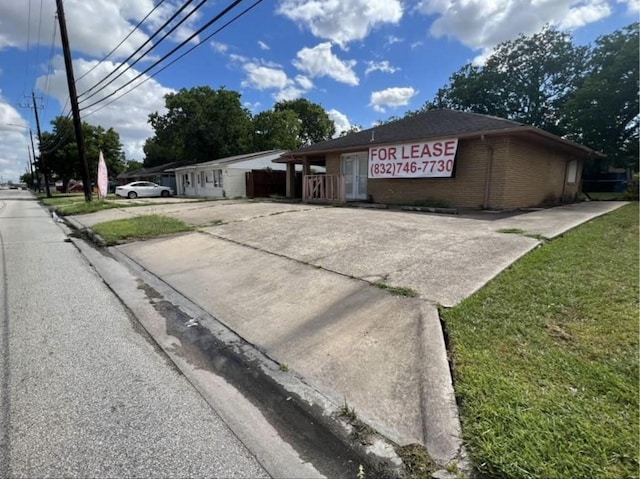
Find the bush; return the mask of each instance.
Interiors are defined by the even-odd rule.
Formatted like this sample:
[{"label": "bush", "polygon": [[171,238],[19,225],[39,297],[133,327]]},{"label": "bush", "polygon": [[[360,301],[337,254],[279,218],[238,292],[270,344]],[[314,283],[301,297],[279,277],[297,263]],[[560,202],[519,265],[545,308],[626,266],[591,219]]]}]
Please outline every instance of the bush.
[{"label": "bush", "polygon": [[639,201],[639,190],[640,174],[636,173],[634,176],[634,178],[627,183],[627,188],[624,194],[624,200]]}]

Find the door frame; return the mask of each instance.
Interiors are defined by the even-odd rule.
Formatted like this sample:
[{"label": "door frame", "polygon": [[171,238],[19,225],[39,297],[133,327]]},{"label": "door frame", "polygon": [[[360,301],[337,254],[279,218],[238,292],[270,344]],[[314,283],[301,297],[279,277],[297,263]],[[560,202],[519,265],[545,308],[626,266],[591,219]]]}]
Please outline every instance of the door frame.
[{"label": "door frame", "polygon": [[[359,152],[347,153],[341,155],[340,160],[340,166],[341,174],[345,177],[345,181],[347,176],[352,176],[352,191],[345,191],[345,196],[347,201],[357,201],[366,200],[368,197],[368,151],[363,151]],[[353,167],[351,172],[349,173],[345,171],[346,160],[352,160]]]}]

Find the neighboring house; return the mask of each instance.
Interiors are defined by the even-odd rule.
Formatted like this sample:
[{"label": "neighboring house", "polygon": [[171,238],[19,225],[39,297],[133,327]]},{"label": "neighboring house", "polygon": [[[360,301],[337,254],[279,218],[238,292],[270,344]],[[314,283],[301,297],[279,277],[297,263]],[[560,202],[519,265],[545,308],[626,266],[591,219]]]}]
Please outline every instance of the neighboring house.
[{"label": "neighboring house", "polygon": [[176,192],[176,186],[174,168],[186,165],[189,162],[181,161],[176,161],[152,167],[144,168],[128,172],[121,172],[116,178],[117,185],[122,185],[137,181],[146,181],[155,183],[162,186],[170,187]]},{"label": "neighboring house", "polygon": [[241,197],[246,196],[246,183],[245,174],[252,170],[261,170],[267,168],[284,171],[285,165],[276,164],[272,161],[281,157],[285,150],[269,150],[260,152],[229,157],[175,168],[176,191],[178,195],[184,195],[194,197],[210,197],[214,198],[227,197]]},{"label": "neighboring house", "polygon": [[[276,162],[287,164],[287,196],[292,196],[295,164],[303,164],[303,200],[336,202],[353,201],[367,201],[390,204],[445,203],[454,207],[505,209],[550,205],[574,201],[580,191],[583,161],[603,157],[599,153],[579,144],[564,139],[537,128],[513,121],[485,115],[443,109],[424,112],[393,122],[288,152]],[[311,175],[311,165],[326,166],[326,175]]]}]

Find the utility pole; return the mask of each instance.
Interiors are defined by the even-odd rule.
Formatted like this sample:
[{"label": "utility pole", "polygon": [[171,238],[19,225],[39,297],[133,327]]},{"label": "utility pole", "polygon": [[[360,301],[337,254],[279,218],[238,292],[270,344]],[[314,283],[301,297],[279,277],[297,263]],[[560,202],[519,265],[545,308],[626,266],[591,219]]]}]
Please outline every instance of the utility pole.
[{"label": "utility pole", "polygon": [[27,145],[28,156],[29,160],[29,171],[31,179],[31,187],[35,189],[35,182],[33,166],[31,151]]},{"label": "utility pole", "polygon": [[92,199],[91,187],[83,134],[74,76],[70,49],[62,0],[56,0],[57,11],[64,57],[70,101],[72,110],[74,127],[82,176],[85,201],[89,203]]},{"label": "utility pole", "polygon": [[34,149],[33,133],[31,129],[29,129],[31,142],[31,146],[33,155],[33,159],[35,166],[36,181],[35,184],[37,187],[38,192],[39,192],[43,191],[41,190],[40,177],[37,164],[35,164],[36,158],[35,147]]},{"label": "utility pole", "polygon": [[33,104],[36,122],[38,139],[40,147],[40,160],[41,170],[43,174],[45,186],[45,190],[47,198],[51,198],[51,194],[49,184],[49,179],[45,162],[45,155],[41,148],[42,142],[41,132],[39,120],[38,110],[36,102],[35,93],[32,91]]}]

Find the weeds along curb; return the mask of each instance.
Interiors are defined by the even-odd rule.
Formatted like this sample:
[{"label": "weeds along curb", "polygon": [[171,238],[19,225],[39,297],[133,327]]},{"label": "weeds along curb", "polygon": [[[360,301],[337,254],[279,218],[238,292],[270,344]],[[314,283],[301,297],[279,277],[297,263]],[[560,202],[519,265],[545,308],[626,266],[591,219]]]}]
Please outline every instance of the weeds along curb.
[{"label": "weeds along curb", "polygon": [[107,246],[107,242],[99,235],[91,229],[84,226],[72,218],[67,216],[57,217],[57,221],[61,221],[65,223],[73,230],[79,235],[84,237],[89,240],[94,244],[99,247],[103,248]]}]

